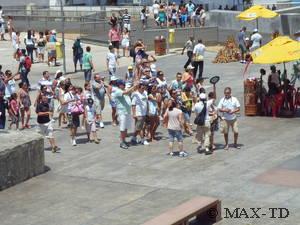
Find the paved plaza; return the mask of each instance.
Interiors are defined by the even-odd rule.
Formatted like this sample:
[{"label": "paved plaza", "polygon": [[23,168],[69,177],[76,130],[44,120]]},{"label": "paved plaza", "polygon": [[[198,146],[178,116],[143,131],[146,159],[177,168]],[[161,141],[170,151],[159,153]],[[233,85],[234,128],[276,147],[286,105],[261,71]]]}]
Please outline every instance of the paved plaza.
[{"label": "paved plaza", "polygon": [[[253,215],[250,208],[262,208],[260,212],[267,215],[257,218],[225,218],[217,225],[250,225],[254,224],[273,225],[300,225],[300,186],[299,182],[300,172],[299,146],[300,118],[289,119],[262,117],[245,117],[243,110],[243,75],[244,65],[239,63],[221,64],[212,64],[216,52],[207,52],[204,69],[204,76],[210,77],[218,74],[222,78],[217,85],[217,94],[218,100],[222,97],[224,87],[232,86],[234,96],[238,97],[242,105],[239,127],[241,150],[223,151],[223,137],[219,132],[215,134],[218,150],[211,156],[197,153],[197,145],[192,143],[192,137],[185,137],[184,148],[189,154],[188,158],[171,157],[166,155],[168,142],[165,128],[159,127],[161,140],[148,146],[136,146],[123,151],[119,147],[119,128],[111,126],[110,108],[107,103],[104,112],[105,128],[98,131],[102,140],[99,145],[88,143],[84,130],[79,129],[80,136],[76,147],[71,146],[68,129],[54,131],[58,144],[61,148],[60,153],[53,154],[45,140],[45,154],[46,166],[50,169],[46,173],[0,192],[0,211],[1,225],[138,225],[170,208],[197,196],[209,196],[218,198],[222,201],[223,217],[227,214],[225,209],[246,208],[249,212],[249,217]],[[174,79],[176,73],[181,70],[187,57],[175,53],[159,58],[157,66],[165,72],[168,81]],[[1,60],[4,69],[16,71],[17,63],[12,60],[12,50],[10,42],[0,42]],[[91,46],[97,71],[104,71],[106,48],[95,46]],[[45,64],[34,64],[29,78],[33,84],[40,79],[43,70],[49,70],[52,74],[61,67],[49,67]],[[268,208],[288,208],[289,214],[287,218],[272,218]],[[71,41],[67,41],[67,71],[73,71]],[[83,73],[68,74],[76,84],[83,85]],[[119,77],[123,75],[130,60],[122,57],[120,64]],[[252,65],[250,69],[252,75],[259,75],[260,65]],[[36,116],[34,112],[31,124],[35,124]],[[207,81],[208,90],[212,90]],[[33,98],[37,92],[31,92]],[[229,142],[233,142],[232,133]],[[36,132],[34,127],[30,132]],[[1,132],[0,135],[10,135]],[[268,70],[268,66],[262,66]]]}]

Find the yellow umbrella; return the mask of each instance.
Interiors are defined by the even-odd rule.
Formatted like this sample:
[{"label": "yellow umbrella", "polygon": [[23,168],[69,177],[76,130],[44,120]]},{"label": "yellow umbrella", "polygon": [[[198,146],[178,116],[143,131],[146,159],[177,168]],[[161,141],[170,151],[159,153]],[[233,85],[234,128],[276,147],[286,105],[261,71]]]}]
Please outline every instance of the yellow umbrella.
[{"label": "yellow umbrella", "polygon": [[[279,36],[260,48],[256,50],[251,53],[253,63],[260,64],[272,64],[283,63],[284,67],[283,80],[285,80],[287,75],[286,70],[285,63],[287,62],[294,61],[300,59],[300,42],[293,40],[290,38],[286,36]],[[287,84],[288,83],[284,82],[284,91],[285,95],[284,104],[285,109],[289,108],[288,107],[287,98]]]},{"label": "yellow umbrella", "polygon": [[249,21],[252,20],[259,18],[272,18],[278,16],[278,15],[276,12],[269,10],[264,7],[260,5],[256,5],[240,13],[237,17],[238,19],[243,20]]},{"label": "yellow umbrella", "polygon": [[250,21],[256,19],[256,27],[258,30],[258,18],[272,18],[278,16],[278,15],[276,12],[269,10],[264,7],[260,5],[255,5],[246,10],[242,12],[237,16],[236,17],[241,20]]},{"label": "yellow umbrella", "polygon": [[258,64],[272,64],[283,63],[293,61],[300,59],[300,42],[293,40],[287,36],[279,36],[265,45],[258,49],[252,52],[251,54],[253,61],[253,63]]}]

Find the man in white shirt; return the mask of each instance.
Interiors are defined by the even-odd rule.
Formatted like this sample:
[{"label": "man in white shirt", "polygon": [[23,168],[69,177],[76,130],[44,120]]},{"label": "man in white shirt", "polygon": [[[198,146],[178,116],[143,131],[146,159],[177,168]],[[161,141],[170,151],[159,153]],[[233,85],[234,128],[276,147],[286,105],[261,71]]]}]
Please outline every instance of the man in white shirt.
[{"label": "man in white shirt", "polygon": [[253,51],[259,48],[260,48],[262,40],[262,36],[258,33],[258,29],[254,29],[253,33],[251,37],[252,45],[250,48],[250,51]]},{"label": "man in white shirt", "polygon": [[240,110],[240,104],[236,97],[231,96],[231,88],[227,86],[224,90],[224,93],[225,97],[223,97],[220,101],[218,105],[218,110],[223,114],[222,117],[223,121],[222,122],[222,130],[221,130],[224,135],[225,142],[225,146],[224,149],[227,150],[229,149],[228,140],[229,127],[232,127],[232,129],[234,133],[234,148],[240,149],[240,147],[237,143],[238,139],[238,130],[237,117],[236,112],[237,114]]},{"label": "man in white shirt", "polygon": [[200,40],[199,38],[198,43],[194,48],[193,53],[193,58],[194,74],[193,74],[195,79],[197,76],[197,72],[199,66],[199,70],[198,79],[200,79],[202,78],[204,63],[204,55],[206,48],[201,39]]},{"label": "man in white shirt", "polygon": [[156,20],[157,19],[160,7],[160,6],[156,0],[152,7],[153,13],[153,15],[157,25],[159,25],[157,21]]},{"label": "man in white shirt", "polygon": [[146,116],[148,112],[148,95],[146,89],[146,85],[142,82],[140,82],[139,86],[137,91],[133,93],[132,98],[132,109],[133,117],[135,120],[135,133],[131,141],[133,144],[137,144],[137,136],[138,134],[141,138],[141,143],[144,145],[149,145],[149,143],[144,138],[144,132]]},{"label": "man in white shirt", "polygon": [[209,113],[212,101],[207,101],[206,95],[205,93],[201,93],[199,97],[201,99],[195,105],[195,110],[196,118],[201,112],[201,116],[202,115],[205,117],[204,124],[197,124],[197,128],[196,139],[201,143],[200,150],[202,150],[202,147],[204,143],[205,153],[205,154],[209,154],[213,153],[210,150],[211,145],[210,142],[210,134],[211,136],[210,127],[210,120]]}]

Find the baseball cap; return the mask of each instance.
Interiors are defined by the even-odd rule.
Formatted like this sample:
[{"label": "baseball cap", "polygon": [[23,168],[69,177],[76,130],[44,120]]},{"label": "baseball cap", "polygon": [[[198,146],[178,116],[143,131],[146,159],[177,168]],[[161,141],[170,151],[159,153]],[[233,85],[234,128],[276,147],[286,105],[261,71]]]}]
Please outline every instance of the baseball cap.
[{"label": "baseball cap", "polygon": [[128,70],[133,69],[133,67],[134,66],[130,65],[128,66]]},{"label": "baseball cap", "polygon": [[125,81],[120,79],[117,80],[117,85],[120,86],[121,85],[125,85]]},{"label": "baseball cap", "polygon": [[201,93],[199,96],[199,97],[201,100],[205,100],[206,98],[206,94],[205,93]]},{"label": "baseball cap", "polygon": [[258,32],[258,29],[256,28],[252,31],[254,32]]},{"label": "baseball cap", "polygon": [[111,76],[110,79],[110,81],[117,81],[118,80],[116,76]]}]

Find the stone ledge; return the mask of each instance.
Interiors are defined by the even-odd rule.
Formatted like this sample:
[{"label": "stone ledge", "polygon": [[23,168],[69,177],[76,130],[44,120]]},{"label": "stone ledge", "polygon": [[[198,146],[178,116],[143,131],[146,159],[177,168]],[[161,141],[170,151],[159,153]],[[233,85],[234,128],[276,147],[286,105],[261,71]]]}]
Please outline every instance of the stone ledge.
[{"label": "stone ledge", "polygon": [[45,171],[44,144],[44,140],[42,136],[33,131],[26,130],[22,132],[18,131],[0,132],[0,141],[1,145],[0,150],[0,191],[19,183],[42,173]]}]

